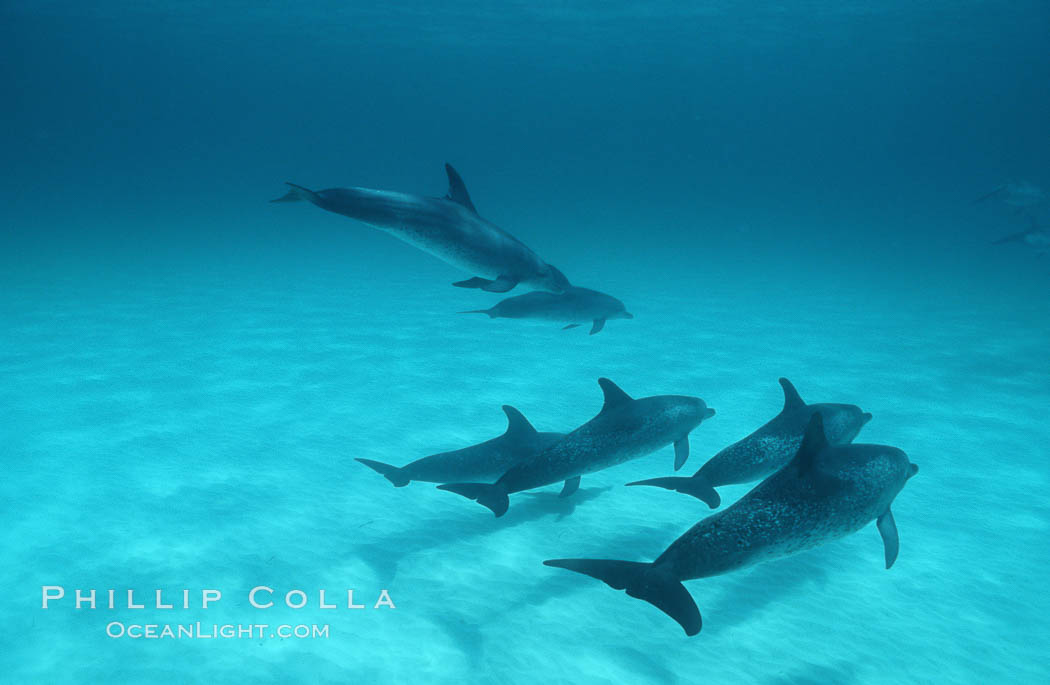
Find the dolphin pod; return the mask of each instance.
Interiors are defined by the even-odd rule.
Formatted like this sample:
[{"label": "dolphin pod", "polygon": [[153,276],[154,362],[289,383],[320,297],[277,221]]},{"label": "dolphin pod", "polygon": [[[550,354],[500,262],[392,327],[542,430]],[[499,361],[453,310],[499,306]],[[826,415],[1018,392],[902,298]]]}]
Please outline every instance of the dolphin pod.
[{"label": "dolphin pod", "polygon": [[438,487],[477,501],[499,517],[508,511],[510,494],[564,481],[562,496],[569,496],[578,489],[581,476],[649,454],[660,448],[673,443],[675,448],[675,470],[686,462],[689,451],[688,434],[715,413],[700,398],[666,395],[633,399],[608,378],[600,378],[599,384],[604,394],[604,404],[598,415],[546,449],[512,467],[494,483],[463,482],[442,484]]},{"label": "dolphin pod", "polygon": [[546,560],[544,564],[598,578],[614,589],[625,590],[629,596],[647,601],[675,620],[689,636],[699,633],[702,624],[700,611],[681,581],[710,577],[738,570],[757,563],[801,552],[858,531],[874,519],[883,540],[886,569],[891,568],[899,552],[899,538],[890,506],[908,479],[919,471],[903,451],[893,447],[861,444],[832,445],[825,436],[821,412],[812,414],[800,447],[791,461],[729,507],[700,521],[675,541],[653,562],[574,558]]},{"label": "dolphin pod", "polygon": [[842,444],[851,442],[872,416],[853,404],[806,404],[788,379],[782,377],[779,381],[784,393],[784,404],[780,413],[748,436],[722,450],[707,462],[691,477],[665,477],[634,482],[627,485],[647,485],[661,487],[697,497],[714,509],[720,505],[720,497],[714,488],[718,486],[747,483],[761,480],[784,466],[797,452],[811,417],[817,413],[821,414],[829,443]]}]

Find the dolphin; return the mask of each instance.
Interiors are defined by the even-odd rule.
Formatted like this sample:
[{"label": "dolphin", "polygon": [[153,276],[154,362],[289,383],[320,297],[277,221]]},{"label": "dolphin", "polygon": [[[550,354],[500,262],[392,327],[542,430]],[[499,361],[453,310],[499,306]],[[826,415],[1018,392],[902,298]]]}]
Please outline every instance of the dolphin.
[{"label": "dolphin", "polygon": [[557,268],[545,262],[529,248],[511,234],[479,216],[460,176],[451,165],[445,164],[450,189],[444,198],[432,198],[396,192],[358,188],[334,188],[314,192],[291,182],[289,193],[271,202],[291,202],[306,200],[326,210],[356,219],[380,229],[466,272],[480,275],[452,284],[459,287],[476,288],[492,292],[507,292],[520,283],[537,289],[560,292],[569,286],[569,281]]},{"label": "dolphin", "polygon": [[697,497],[714,509],[720,505],[720,496],[713,488],[725,485],[748,483],[763,479],[781,468],[792,459],[798,450],[811,417],[818,412],[822,417],[829,443],[837,445],[850,443],[872,416],[855,405],[826,403],[806,404],[788,378],[779,378],[784,394],[784,406],[779,414],[748,436],[720,451],[706,463],[691,477],[664,477],[634,482],[627,485],[648,485],[661,487]]},{"label": "dolphin", "polygon": [[538,432],[520,412],[511,406],[505,404],[502,408],[508,419],[507,429],[501,436],[469,447],[424,457],[402,467],[398,467],[369,459],[360,458],[356,460],[383,475],[396,487],[404,487],[412,480],[439,483],[465,479],[480,480],[496,479],[516,463],[541,451],[562,438],[565,434],[550,432]]},{"label": "dolphin", "polygon": [[1030,226],[1028,230],[1015,233],[1008,235],[993,241],[992,245],[998,245],[1017,242],[1027,245],[1036,250],[1037,256],[1045,256],[1050,249],[1050,233],[1039,227],[1036,219],[1033,215],[1029,215]]},{"label": "dolphin", "polygon": [[1018,182],[1010,181],[975,199],[972,204],[979,204],[993,199],[1015,208],[1029,208],[1041,205],[1047,201],[1047,195],[1039,186],[1025,181]]},{"label": "dolphin", "polygon": [[679,623],[687,635],[696,635],[701,630],[701,614],[681,581],[715,576],[809,549],[859,530],[875,519],[884,544],[886,569],[891,568],[899,552],[899,539],[890,506],[908,479],[919,470],[901,449],[878,445],[830,445],[824,434],[820,412],[812,415],[799,451],[788,465],[766,479],[733,505],[700,521],[675,541],[653,563],[597,559],[553,559],[543,564],[589,575],[657,607]]},{"label": "dolphin", "polygon": [[648,454],[668,444],[675,444],[675,470],[684,464],[688,456],[688,433],[716,413],[699,398],[667,395],[633,399],[606,377],[598,380],[604,395],[604,404],[598,415],[540,453],[517,464],[501,476],[494,484],[463,482],[443,484],[438,487],[477,501],[492,510],[496,517],[502,516],[509,507],[509,494],[565,481],[561,497],[569,496],[578,489],[582,474],[595,472]]},{"label": "dolphin", "polygon": [[488,309],[467,311],[459,313],[485,313],[491,318],[535,319],[571,322],[564,329],[574,328],[586,321],[592,321],[591,335],[600,332],[608,319],[634,319],[633,315],[627,312],[624,304],[619,300],[602,292],[580,287],[569,287],[563,293],[533,292],[505,299]]}]

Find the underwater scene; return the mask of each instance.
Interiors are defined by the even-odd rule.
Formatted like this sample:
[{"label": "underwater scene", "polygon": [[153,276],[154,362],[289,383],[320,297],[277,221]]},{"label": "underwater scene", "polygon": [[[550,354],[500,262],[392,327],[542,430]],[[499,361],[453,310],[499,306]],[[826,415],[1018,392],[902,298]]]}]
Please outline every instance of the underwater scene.
[{"label": "underwater scene", "polygon": [[8,0],[0,5],[0,151],[0,491],[1,681],[15,683],[1050,683],[1050,422],[1050,4],[1042,0],[715,2],[477,2]]}]

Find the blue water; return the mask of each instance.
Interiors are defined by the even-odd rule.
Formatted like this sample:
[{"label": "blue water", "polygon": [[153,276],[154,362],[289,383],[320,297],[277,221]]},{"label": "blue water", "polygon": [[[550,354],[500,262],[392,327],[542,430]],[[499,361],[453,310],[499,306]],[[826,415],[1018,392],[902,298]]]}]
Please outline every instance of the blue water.
[{"label": "blue water", "polygon": [[[680,3],[223,3],[55,2],[6,2],[0,9],[0,150],[0,456],[1,460],[0,679],[12,682],[495,682],[720,683],[1047,682],[1049,675],[1047,408],[1050,404],[1050,262],[1022,244],[989,245],[996,237],[1050,223],[1046,202],[1020,211],[997,198],[975,205],[971,200],[1011,180],[1050,189],[1050,7],[1044,2],[808,2],[762,8],[726,1],[683,10]],[[726,576],[686,582],[705,619],[694,639],[657,610],[591,579],[542,566],[542,559],[577,556],[651,560],[709,510],[691,498],[623,483],[671,473],[672,448],[584,478],[578,494],[559,500],[555,486],[515,496],[505,518],[423,482],[398,490],[352,458],[399,463],[492,438],[506,426],[500,404],[514,404],[541,430],[570,431],[599,411],[601,375],[635,395],[684,394],[700,396],[719,413],[693,433],[689,472],[780,410],[779,376],[791,378],[807,401],[854,402],[875,415],[858,439],[901,447],[921,469],[894,502],[902,554],[889,572],[875,526],[813,550]],[[449,287],[465,274],[361,223],[304,205],[268,205],[289,180],[311,187],[362,186],[442,196],[445,160],[458,167],[481,214],[518,236],[576,282],[620,297],[636,319],[610,321],[598,336],[548,323],[455,315],[493,305],[501,296]],[[107,625],[196,623],[329,625],[327,638],[141,639],[107,637]],[[253,609],[248,591],[271,586],[276,608]],[[192,608],[156,609],[155,589],[169,602],[189,588]],[[73,592],[95,588],[99,609],[74,609]],[[42,586],[63,586],[67,596],[42,609]],[[306,591],[306,609],[283,607],[284,592]],[[220,589],[223,599],[201,610],[201,589]],[[371,609],[384,588],[397,607]],[[348,588],[365,610],[343,609]],[[727,505],[751,487],[724,488]],[[103,608],[109,588],[117,589],[117,609]],[[147,608],[127,609],[127,589]],[[323,588],[339,607],[320,609]]]}]

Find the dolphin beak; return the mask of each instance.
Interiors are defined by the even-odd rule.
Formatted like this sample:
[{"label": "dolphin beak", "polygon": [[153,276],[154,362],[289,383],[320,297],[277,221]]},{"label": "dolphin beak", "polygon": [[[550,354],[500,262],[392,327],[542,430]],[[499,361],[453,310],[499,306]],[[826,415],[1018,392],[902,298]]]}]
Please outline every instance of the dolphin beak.
[{"label": "dolphin beak", "polygon": [[868,423],[873,417],[874,416],[870,413],[866,412],[861,415],[862,421],[862,425],[864,425]]},{"label": "dolphin beak", "polygon": [[712,408],[707,408],[705,412],[704,419],[708,419],[712,418],[715,414],[716,413],[714,409]]},{"label": "dolphin beak", "polygon": [[634,315],[630,313],[625,311],[622,316],[627,319],[633,319]]},{"label": "dolphin beak", "polygon": [[909,472],[907,478],[909,479],[917,474],[920,468],[915,464],[910,464]]}]

